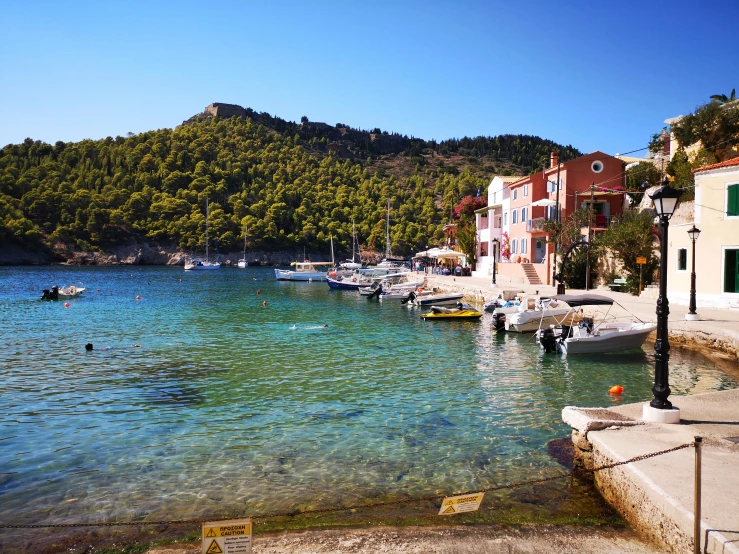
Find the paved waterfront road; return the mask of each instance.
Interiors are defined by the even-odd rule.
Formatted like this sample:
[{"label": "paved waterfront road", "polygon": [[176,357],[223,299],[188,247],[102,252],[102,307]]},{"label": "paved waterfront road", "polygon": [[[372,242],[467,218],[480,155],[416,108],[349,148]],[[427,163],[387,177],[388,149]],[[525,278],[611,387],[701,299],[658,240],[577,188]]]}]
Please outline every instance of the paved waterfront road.
[{"label": "paved waterfront road", "polygon": [[[336,554],[340,553],[363,554],[373,554],[380,552],[399,554],[575,554],[649,554],[665,552],[641,540],[630,528],[531,525],[523,526],[481,526],[432,527],[378,527],[362,529],[342,529],[312,530],[254,537],[253,554]],[[200,543],[189,545],[173,545],[151,549],[147,554],[193,554],[201,551]]]}]

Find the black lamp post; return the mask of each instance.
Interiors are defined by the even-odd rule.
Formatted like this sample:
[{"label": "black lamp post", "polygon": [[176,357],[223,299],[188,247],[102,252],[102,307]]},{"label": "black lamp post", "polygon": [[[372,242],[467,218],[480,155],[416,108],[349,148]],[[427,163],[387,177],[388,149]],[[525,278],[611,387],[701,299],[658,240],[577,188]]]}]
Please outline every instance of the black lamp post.
[{"label": "black lamp post", "polygon": [[692,260],[691,283],[690,294],[689,311],[686,315],[686,320],[694,321],[699,319],[698,314],[696,312],[696,284],[695,261],[695,247],[696,241],[701,231],[694,226],[687,232],[692,242]]},{"label": "black lamp post", "polygon": [[650,407],[662,410],[668,410],[672,408],[672,403],[667,399],[670,394],[669,381],[669,357],[668,326],[669,304],[667,296],[668,231],[669,221],[675,210],[682,191],[672,188],[666,180],[651,196],[660,222],[661,231],[659,297],[657,301],[657,333],[655,345],[655,381],[652,390],[654,398],[650,403]]},{"label": "black lamp post", "polygon": [[497,284],[496,280],[497,260],[497,256],[499,244],[499,240],[495,237],[492,242],[493,246],[493,263],[492,282],[493,286]]}]

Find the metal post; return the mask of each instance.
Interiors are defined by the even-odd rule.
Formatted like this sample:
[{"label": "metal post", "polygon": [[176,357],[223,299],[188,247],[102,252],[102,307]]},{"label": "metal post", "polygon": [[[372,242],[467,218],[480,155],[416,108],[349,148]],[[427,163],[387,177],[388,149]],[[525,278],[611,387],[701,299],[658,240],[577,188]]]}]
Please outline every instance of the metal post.
[{"label": "metal post", "polygon": [[497,258],[498,242],[494,240],[493,245],[493,268],[492,281],[493,285],[497,285],[496,276],[497,262]]},{"label": "metal post", "polygon": [[694,441],[695,453],[694,500],[694,554],[700,554],[701,536],[700,522],[701,520],[701,465],[702,443],[703,439],[699,436],[695,436],[695,443]]},{"label": "metal post", "polygon": [[689,312],[687,312],[691,315],[696,315],[696,284],[695,261],[695,245],[696,241],[695,238],[692,238],[692,260],[691,283],[690,293]]},{"label": "metal post", "polygon": [[[594,182],[591,185],[591,195],[589,211],[588,236],[588,245],[592,244],[592,219],[593,215],[594,193]],[[590,280],[590,248],[587,249],[586,266],[586,291],[589,290],[591,285]]]},{"label": "metal post", "polygon": [[643,264],[639,264],[640,270],[639,292],[640,295],[642,292],[643,281],[642,276],[643,268]]},{"label": "metal post", "polygon": [[656,309],[657,319],[657,332],[655,346],[655,379],[652,391],[655,398],[649,403],[654,409],[671,409],[672,405],[668,398],[671,391],[669,385],[669,355],[668,326],[669,302],[667,298],[667,272],[668,250],[668,234],[669,216],[662,215],[660,219],[661,228],[659,296]]}]

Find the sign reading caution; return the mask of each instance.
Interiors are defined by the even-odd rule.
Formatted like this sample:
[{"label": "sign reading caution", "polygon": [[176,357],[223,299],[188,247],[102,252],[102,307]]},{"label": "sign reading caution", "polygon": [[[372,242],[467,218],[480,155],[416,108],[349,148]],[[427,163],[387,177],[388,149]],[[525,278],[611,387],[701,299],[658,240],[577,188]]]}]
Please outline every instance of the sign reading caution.
[{"label": "sign reading caution", "polygon": [[202,554],[251,554],[251,540],[252,522],[251,518],[244,518],[238,519],[214,522],[204,522],[202,526]]},{"label": "sign reading caution", "polygon": [[484,493],[475,493],[477,494],[463,495],[451,497],[446,497],[443,501],[438,515],[452,515],[465,512],[469,512],[478,510],[483,498]]}]

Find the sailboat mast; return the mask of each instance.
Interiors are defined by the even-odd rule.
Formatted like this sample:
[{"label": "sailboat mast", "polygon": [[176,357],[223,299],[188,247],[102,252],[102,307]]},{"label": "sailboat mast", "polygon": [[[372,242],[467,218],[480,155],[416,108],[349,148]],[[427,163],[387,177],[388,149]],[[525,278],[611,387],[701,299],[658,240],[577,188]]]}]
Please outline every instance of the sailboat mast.
[{"label": "sailboat mast", "polygon": [[332,235],[330,236],[331,252],[331,259],[332,267],[335,266],[334,254],[333,241]]},{"label": "sailboat mast", "polygon": [[206,231],[205,235],[206,249],[206,260],[207,262],[209,256],[208,255],[209,242],[208,235],[208,227],[209,209],[208,198],[206,198]]},{"label": "sailboat mast", "polygon": [[246,261],[246,225],[244,225],[244,258]]},{"label": "sailboat mast", "polygon": [[352,220],[352,230],[353,228],[352,235],[352,263],[356,262],[355,253],[356,233],[354,220]]},{"label": "sailboat mast", "polygon": [[390,216],[390,200],[388,197],[387,208],[387,212],[386,235],[386,259],[389,259],[391,255],[390,250],[390,236],[389,232]]}]

